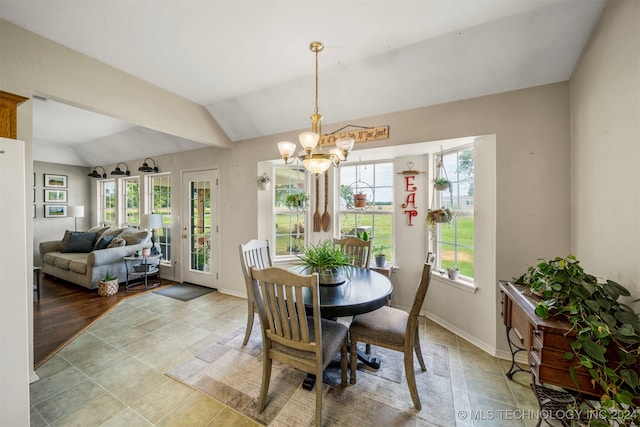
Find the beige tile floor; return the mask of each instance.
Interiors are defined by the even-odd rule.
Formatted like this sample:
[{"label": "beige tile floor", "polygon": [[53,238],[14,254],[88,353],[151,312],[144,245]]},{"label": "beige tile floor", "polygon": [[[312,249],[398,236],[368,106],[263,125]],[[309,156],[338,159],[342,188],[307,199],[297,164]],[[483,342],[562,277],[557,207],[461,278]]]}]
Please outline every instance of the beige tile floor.
[{"label": "beige tile floor", "polygon": [[[258,424],[225,405],[168,377],[164,373],[217,339],[245,324],[246,300],[214,292],[188,302],[184,302],[152,293],[125,300],[40,367],[37,371],[40,380],[30,385],[31,407],[31,426],[173,426],[250,426]],[[512,382],[504,374],[511,364],[493,357],[426,318],[421,318],[421,339],[448,345],[457,426],[534,426],[536,421],[529,418],[539,406],[528,384],[530,377],[526,374],[517,374]]]}]

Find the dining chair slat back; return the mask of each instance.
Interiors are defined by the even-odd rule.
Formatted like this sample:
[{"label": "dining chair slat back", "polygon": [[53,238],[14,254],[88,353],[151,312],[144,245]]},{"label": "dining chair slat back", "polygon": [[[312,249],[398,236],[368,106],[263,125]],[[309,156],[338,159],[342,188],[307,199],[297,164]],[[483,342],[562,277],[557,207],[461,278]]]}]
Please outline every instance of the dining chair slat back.
[{"label": "dining chair slat back", "polygon": [[356,237],[345,237],[340,239],[334,238],[334,244],[340,245],[341,251],[349,256],[352,260],[352,264],[356,267],[369,269],[369,265],[371,249],[371,240],[366,240],[366,241]]},{"label": "dining chair slat back", "polygon": [[[332,361],[334,354],[341,353],[341,386],[347,386],[347,340],[348,330],[346,326],[335,321],[321,318],[320,311],[318,273],[304,276],[275,266],[263,269],[250,268],[250,274],[253,298],[259,314],[263,340],[263,374],[258,406],[259,414],[264,410],[269,387],[273,360],[290,365],[295,368],[315,375],[321,382],[324,368]],[[322,383],[317,383],[316,388],[316,404],[315,425],[321,426],[322,402]],[[303,296],[305,289],[312,294],[312,316],[307,316]]]},{"label": "dining chair slat back", "polygon": [[[355,316],[350,325],[350,337],[352,346],[357,346],[358,341],[383,347],[404,353],[404,364],[407,381],[412,400],[416,409],[421,410],[421,404],[415,379],[413,352],[415,352],[422,371],[427,371],[422,355],[419,337],[419,321],[418,317],[428,289],[431,277],[431,264],[427,261],[423,267],[421,279],[415,294],[414,301],[409,313],[393,307],[384,306],[375,311]],[[356,370],[351,370],[351,383],[356,385]],[[351,365],[356,363],[356,352],[351,352]]]},{"label": "dining chair slat back", "polygon": [[269,244],[268,240],[262,240],[254,239],[244,244],[240,244],[240,256],[243,274],[245,281],[248,305],[247,310],[247,322],[243,346],[246,346],[251,334],[254,321],[254,313],[258,313],[251,295],[251,288],[250,267],[255,267],[260,269],[272,266]]}]

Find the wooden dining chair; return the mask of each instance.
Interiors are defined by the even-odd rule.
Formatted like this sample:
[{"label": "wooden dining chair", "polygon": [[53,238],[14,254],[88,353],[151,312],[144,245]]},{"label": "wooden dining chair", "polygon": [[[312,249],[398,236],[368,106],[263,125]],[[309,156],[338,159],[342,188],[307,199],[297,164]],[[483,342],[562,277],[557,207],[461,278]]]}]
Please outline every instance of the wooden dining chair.
[{"label": "wooden dining chair", "polygon": [[258,240],[254,239],[244,244],[240,244],[240,256],[246,288],[248,306],[247,317],[247,322],[243,346],[246,346],[251,334],[254,321],[254,312],[257,313],[257,310],[253,301],[251,289],[250,267],[262,268],[271,267],[272,265],[268,240]]},{"label": "wooden dining chair", "polygon": [[[316,402],[315,425],[321,426],[322,402],[322,381],[324,368],[330,363],[335,355],[340,351],[341,383],[343,387],[347,385],[347,342],[348,330],[346,326],[335,321],[321,318],[319,299],[319,289],[318,272],[311,275],[300,275],[278,267],[272,267],[260,270],[252,267],[250,271],[254,302],[258,309],[263,339],[263,374],[257,412],[261,413],[264,409],[269,387],[273,359],[288,364],[295,368],[315,375],[319,382],[316,386]],[[307,316],[302,291],[306,288],[312,293],[312,316]]]},{"label": "wooden dining chair", "polygon": [[353,265],[359,268],[364,268],[369,269],[369,265],[371,249],[371,240],[363,240],[356,237],[345,237],[340,239],[334,238],[334,244],[340,245],[341,251],[351,257]]},{"label": "wooden dining chair", "polygon": [[[386,306],[372,312],[355,316],[349,327],[351,346],[357,349],[357,342],[364,342],[404,353],[404,362],[405,372],[409,389],[415,408],[421,410],[421,404],[415,379],[413,352],[415,352],[422,370],[426,370],[421,351],[419,336],[419,327],[418,316],[429,286],[431,274],[431,263],[425,263],[423,269],[422,276],[409,314],[402,310]],[[350,383],[356,385],[356,369],[351,369]],[[351,351],[351,366],[356,366],[356,351]]]}]

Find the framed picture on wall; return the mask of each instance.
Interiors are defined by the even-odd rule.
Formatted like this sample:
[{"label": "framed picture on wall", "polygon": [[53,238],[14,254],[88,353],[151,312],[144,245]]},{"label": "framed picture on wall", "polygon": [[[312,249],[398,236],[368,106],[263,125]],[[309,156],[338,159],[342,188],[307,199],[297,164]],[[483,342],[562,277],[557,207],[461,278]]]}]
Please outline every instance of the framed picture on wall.
[{"label": "framed picture on wall", "polygon": [[44,189],[44,203],[56,203],[58,204],[63,203],[67,203],[67,190]]},{"label": "framed picture on wall", "polygon": [[67,217],[67,205],[45,205],[44,208],[44,217],[48,218],[61,217]]},{"label": "framed picture on wall", "polygon": [[67,175],[44,174],[44,187],[65,188],[68,186],[67,181]]}]

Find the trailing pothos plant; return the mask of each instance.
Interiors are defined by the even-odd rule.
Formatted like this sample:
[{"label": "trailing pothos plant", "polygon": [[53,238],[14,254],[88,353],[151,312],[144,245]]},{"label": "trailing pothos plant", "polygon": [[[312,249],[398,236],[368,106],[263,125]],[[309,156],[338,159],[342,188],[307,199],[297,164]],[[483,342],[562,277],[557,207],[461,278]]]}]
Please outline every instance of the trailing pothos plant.
[{"label": "trailing pothos plant", "polygon": [[[627,297],[631,295],[625,287],[611,280],[600,280],[584,271],[575,256],[570,255],[565,258],[558,257],[529,267],[525,273],[514,281],[530,286],[532,292],[542,297],[535,309],[536,315],[545,319],[555,315],[565,317],[571,324],[570,334],[575,339],[570,343],[572,351],[565,354],[565,359],[577,361],[569,370],[574,382],[578,386],[576,368],[585,367],[590,375],[594,386],[598,385],[604,391],[600,398],[600,409],[597,416],[590,419],[590,426],[606,426],[609,419],[621,426],[637,425],[640,418],[640,384],[637,371],[640,364],[640,317],[627,305],[617,301],[622,296]],[[612,345],[620,360],[608,360],[607,351]]]}]

